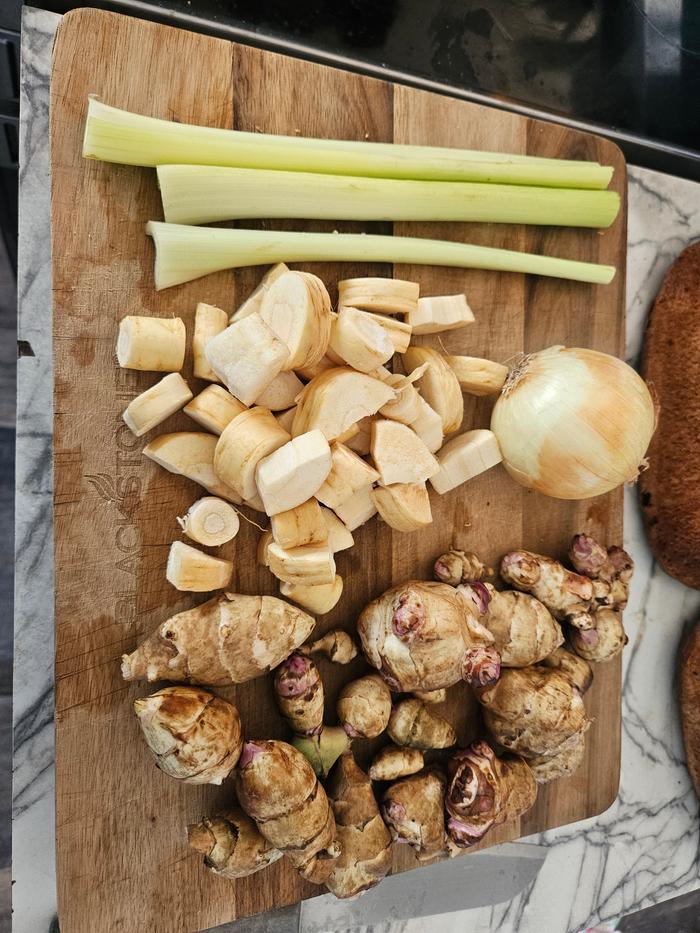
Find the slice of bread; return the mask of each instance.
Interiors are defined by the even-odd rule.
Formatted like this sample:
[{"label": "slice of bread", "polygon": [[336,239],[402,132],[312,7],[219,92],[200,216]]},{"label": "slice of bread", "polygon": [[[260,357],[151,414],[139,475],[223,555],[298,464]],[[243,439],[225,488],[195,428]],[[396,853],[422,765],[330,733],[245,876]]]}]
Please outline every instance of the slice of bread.
[{"label": "slice of bread", "polygon": [[639,489],[648,538],[655,556],[666,572],[690,587],[700,589],[700,241],[686,248],[667,273],[651,313],[646,333],[642,367],[642,374],[660,403],[658,426],[648,452],[649,469],[640,475]]},{"label": "slice of bread", "polygon": [[697,622],[687,635],[681,648],[679,672],[679,695],[683,738],[686,752],[687,766],[697,794],[700,799],[700,622]]}]

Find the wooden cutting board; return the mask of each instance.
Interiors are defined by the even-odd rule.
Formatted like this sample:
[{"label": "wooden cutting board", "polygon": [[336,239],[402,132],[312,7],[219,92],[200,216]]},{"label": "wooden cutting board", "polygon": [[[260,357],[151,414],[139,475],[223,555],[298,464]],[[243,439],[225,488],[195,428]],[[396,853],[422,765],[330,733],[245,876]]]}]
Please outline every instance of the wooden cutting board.
[{"label": "wooden cutting board", "polygon": [[[624,161],[618,149],[605,140],[568,129],[212,38],[87,8],[67,14],[57,32],[51,90],[51,140],[53,265],[56,644],[56,783],[58,887],[62,933],[107,931],[165,933],[201,929],[321,893],[299,879],[283,859],[262,874],[235,883],[215,878],[187,848],[184,827],[232,796],[230,784],[218,789],[179,785],[156,770],[137,728],[130,704],[149,689],[121,682],[119,656],[169,616],[201,600],[176,592],[163,577],[169,545],[179,535],[175,520],[202,491],[161,469],[140,455],[146,440],[159,433],[196,427],[181,413],[143,439],[135,439],[120,419],[125,405],[159,376],[118,369],[115,358],[117,323],[126,314],[180,315],[191,329],[195,303],[205,301],[232,310],[257,283],[262,270],[222,273],[156,294],[153,287],[153,249],[143,224],[161,216],[154,170],[83,161],[81,143],[88,93],[124,109],[185,122],[269,132],[469,147],[612,163],[624,207],[612,228],[603,232],[461,224],[400,224],[394,229],[401,235],[441,237],[615,264],[619,271],[610,287],[458,269],[396,267],[393,274],[419,281],[424,294],[466,292],[478,323],[442,337],[448,350],[509,362],[518,354],[559,343],[621,353],[623,349],[626,224]],[[433,496],[434,523],[426,532],[401,536],[374,519],[356,534],[356,547],[338,556],[346,591],[338,608],[318,622],[318,632],[341,624],[351,630],[360,607],[395,582],[428,575],[433,558],[450,545],[472,548],[493,563],[506,549],[521,546],[563,556],[572,533],[586,530],[611,543],[622,540],[622,491],[580,504],[550,500],[516,486],[500,467],[444,497]],[[597,814],[609,807],[618,792],[620,728],[620,667],[617,661],[599,667],[586,703],[593,720],[584,764],[574,778],[547,786],[527,818],[492,831],[486,846]],[[238,703],[248,737],[284,737],[267,678],[222,693]],[[238,538],[223,551],[235,561],[234,590],[276,594],[273,578],[254,564],[258,530],[244,521]],[[479,726],[469,690],[453,687],[445,712],[457,723],[462,742],[474,737]],[[392,274],[391,266],[318,264],[304,267],[322,276],[332,291],[339,277]],[[338,687],[364,669],[359,659],[347,668],[323,666],[331,721]],[[465,427],[488,425],[491,402],[467,397]],[[390,225],[280,223],[286,228],[392,231]],[[403,846],[394,860],[397,872],[418,866],[412,854]],[[358,742],[357,757],[366,764],[372,745]],[[198,392],[188,357],[183,373]]]}]

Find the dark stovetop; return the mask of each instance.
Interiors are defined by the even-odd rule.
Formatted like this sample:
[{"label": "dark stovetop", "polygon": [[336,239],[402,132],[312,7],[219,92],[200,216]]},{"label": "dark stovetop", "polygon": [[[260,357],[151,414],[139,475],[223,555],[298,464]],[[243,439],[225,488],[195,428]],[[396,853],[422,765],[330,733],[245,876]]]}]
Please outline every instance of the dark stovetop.
[{"label": "dark stovetop", "polygon": [[95,5],[180,24],[318,58],[332,57],[394,72],[411,79],[426,79],[472,95],[479,93],[507,101],[508,105],[551,111],[575,122],[597,124],[621,143],[628,157],[640,164],[700,179],[700,0],[325,0],[112,0],[90,4],[34,1],[38,5],[62,11],[72,6]]}]

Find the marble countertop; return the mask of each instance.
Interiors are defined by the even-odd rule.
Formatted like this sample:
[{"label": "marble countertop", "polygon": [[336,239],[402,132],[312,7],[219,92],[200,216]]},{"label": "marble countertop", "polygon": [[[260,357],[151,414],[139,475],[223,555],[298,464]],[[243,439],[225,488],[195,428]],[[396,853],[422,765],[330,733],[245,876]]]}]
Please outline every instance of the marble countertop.
[{"label": "marble countertop", "polygon": [[[434,916],[374,925],[374,933],[458,933],[573,933],[593,921],[622,915],[700,886],[700,829],[698,807],[684,764],[674,690],[674,659],[683,628],[700,614],[700,594],[669,579],[655,563],[646,544],[634,490],[626,490],[625,543],[638,565],[625,622],[631,640],[624,656],[622,763],[620,794],[614,805],[599,817],[523,840],[548,847],[547,856],[534,882],[509,902]],[[18,360],[13,831],[13,928],[16,933],[38,933],[55,929],[53,677],[51,281],[50,277],[48,92],[53,38],[60,16],[26,7],[23,14],[21,81],[19,293],[18,338],[28,343],[33,353]],[[637,362],[646,316],[667,267],[686,244],[700,237],[700,184],[629,167],[628,362]],[[414,877],[415,898],[423,897],[420,874]],[[304,928],[304,913],[292,926]]]}]

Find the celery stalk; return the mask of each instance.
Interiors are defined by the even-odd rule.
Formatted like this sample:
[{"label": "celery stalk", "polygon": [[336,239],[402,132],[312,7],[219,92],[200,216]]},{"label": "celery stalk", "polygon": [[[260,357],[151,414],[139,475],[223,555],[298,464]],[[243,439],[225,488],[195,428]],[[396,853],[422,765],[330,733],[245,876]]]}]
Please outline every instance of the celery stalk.
[{"label": "celery stalk", "polygon": [[606,190],[589,190],[439,181],[408,180],[211,166],[170,164],[157,167],[165,220],[172,223],[195,224],[246,218],[300,218],[313,219],[411,221],[464,221],[537,224],[583,227],[608,227],[616,217],[621,202],[617,192]]},{"label": "celery stalk", "polygon": [[592,162],[563,160],[488,152],[421,146],[280,136],[185,124],[135,114],[106,105],[90,97],[83,146],[84,157],[106,161],[146,166],[165,164],[200,164],[394,178],[488,182],[574,188],[606,188],[612,176],[612,168]]},{"label": "celery stalk", "polygon": [[199,227],[150,221],[145,231],[153,237],[156,251],[154,283],[158,290],[186,282],[225,269],[281,262],[352,261],[441,265],[536,274],[591,283],[608,284],[615,275],[615,267],[449,241],[362,234],[293,232]]}]

